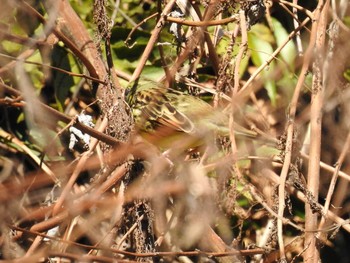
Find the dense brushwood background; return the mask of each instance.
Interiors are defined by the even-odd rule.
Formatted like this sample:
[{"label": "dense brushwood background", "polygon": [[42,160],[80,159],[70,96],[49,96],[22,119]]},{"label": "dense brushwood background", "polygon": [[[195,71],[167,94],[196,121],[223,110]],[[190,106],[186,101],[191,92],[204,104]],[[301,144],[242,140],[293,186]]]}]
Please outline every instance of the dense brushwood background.
[{"label": "dense brushwood background", "polygon": [[[348,262],[350,236],[348,183],[350,178],[349,145],[350,51],[348,41],[350,34],[350,8],[347,1],[287,1],[281,0],[265,1],[266,10],[256,24],[250,26],[252,6],[261,1],[225,1],[213,0],[193,1],[186,5],[189,11],[180,18],[168,16],[182,1],[46,0],[2,0],[0,12],[0,259],[21,262],[274,262]],[[238,137],[232,132],[223,138],[205,130],[194,136],[183,133],[172,139],[158,138],[159,134],[144,134],[134,125],[132,111],[123,99],[128,82],[139,79],[179,89],[190,96],[197,96],[212,105],[214,110],[227,115],[227,127],[232,129],[231,120],[258,134],[253,138]],[[89,148],[81,142],[69,149],[72,126],[91,136]],[[87,127],[76,119],[81,112],[93,117],[94,127]],[[176,21],[183,36],[179,38],[170,31]]]}]

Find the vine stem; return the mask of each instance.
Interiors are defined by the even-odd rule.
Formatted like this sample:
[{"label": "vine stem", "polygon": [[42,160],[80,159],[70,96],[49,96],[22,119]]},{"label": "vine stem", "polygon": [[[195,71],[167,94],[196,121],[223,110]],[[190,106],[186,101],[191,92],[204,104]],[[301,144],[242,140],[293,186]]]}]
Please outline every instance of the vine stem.
[{"label": "vine stem", "polygon": [[[309,168],[307,178],[307,185],[308,189],[313,195],[316,201],[318,200],[320,173],[321,146],[322,132],[323,101],[325,85],[324,84],[325,75],[323,73],[324,55],[320,55],[324,52],[329,5],[329,0],[325,1],[320,1],[316,12],[320,12],[318,18],[315,23],[316,32],[315,35],[315,60],[313,64],[313,71],[312,90],[311,105],[310,128],[311,132],[310,147],[310,151]],[[317,248],[317,239],[315,234],[306,232],[305,239],[304,248],[309,247],[305,252],[304,257],[304,262],[319,262],[319,252]],[[318,215],[313,211],[310,204],[306,203],[305,208],[305,227],[306,231],[317,228]]]},{"label": "vine stem", "polygon": [[[289,116],[289,120],[287,126],[287,135],[285,151],[285,156],[282,169],[280,176],[280,180],[278,188],[278,213],[277,228],[278,242],[280,250],[280,255],[282,261],[286,259],[284,246],[283,233],[283,221],[279,218],[283,218],[284,211],[285,207],[285,193],[286,181],[288,174],[292,156],[293,137],[294,131],[294,121],[298,102],[300,93],[303,86],[313,55],[314,48],[316,41],[317,32],[318,26],[318,22],[323,4],[320,0],[319,4],[313,13],[313,22],[312,29],[310,37],[310,43],[306,52],[303,63],[299,78],[294,92],[290,106]],[[304,26],[303,23],[298,27]],[[296,29],[292,32],[295,33]],[[288,36],[291,37],[291,34]]]},{"label": "vine stem", "polygon": [[137,67],[136,68],[131,77],[130,82],[134,81],[140,76],[143,69],[149,56],[150,55],[153,48],[165,23],[166,19],[165,18],[170,12],[172,8],[176,1],[175,0],[171,0],[164,8],[159,20],[158,21],[156,26],[153,31],[149,40],[142,56],[141,57]]}]

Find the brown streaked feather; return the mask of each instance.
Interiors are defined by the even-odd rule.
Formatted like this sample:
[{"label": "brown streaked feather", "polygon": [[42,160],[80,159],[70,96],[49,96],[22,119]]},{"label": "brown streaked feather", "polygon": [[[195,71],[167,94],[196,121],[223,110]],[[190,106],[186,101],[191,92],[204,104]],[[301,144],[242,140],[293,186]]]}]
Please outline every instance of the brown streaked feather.
[{"label": "brown streaked feather", "polygon": [[[218,134],[225,136],[230,133],[228,125],[228,117],[222,112],[213,109],[211,105],[201,99],[173,89],[168,89],[164,87],[159,83],[150,81],[146,83],[133,88],[127,97],[127,101],[133,110],[134,114],[135,122],[141,130],[148,132],[154,131],[163,126],[167,127],[176,131],[180,131],[188,133],[207,131],[214,131]],[[235,134],[254,138],[257,134],[235,123]]]},{"label": "brown streaked feather", "polygon": [[160,124],[168,126],[173,128],[174,129],[182,131],[188,133],[190,133],[194,131],[194,125],[190,119],[185,115],[176,109],[170,104],[169,103],[165,103],[162,108],[161,114],[158,116],[158,120],[157,120]]}]

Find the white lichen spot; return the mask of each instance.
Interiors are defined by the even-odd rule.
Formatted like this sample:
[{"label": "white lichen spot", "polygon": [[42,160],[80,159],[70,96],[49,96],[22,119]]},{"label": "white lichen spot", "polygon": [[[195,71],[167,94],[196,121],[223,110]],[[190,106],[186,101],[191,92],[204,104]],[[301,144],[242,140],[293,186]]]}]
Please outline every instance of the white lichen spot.
[{"label": "white lichen spot", "polygon": [[[80,139],[84,144],[84,148],[88,149],[88,148],[90,141],[91,138],[89,134],[85,133],[84,133],[77,128],[73,126],[72,125],[69,129],[70,133],[70,138],[69,149],[72,150],[73,150],[74,146],[79,142]],[[94,127],[94,123],[92,121],[92,117],[89,115],[84,114],[84,112],[81,113],[81,114],[77,116],[77,120],[81,123],[89,127]]]}]

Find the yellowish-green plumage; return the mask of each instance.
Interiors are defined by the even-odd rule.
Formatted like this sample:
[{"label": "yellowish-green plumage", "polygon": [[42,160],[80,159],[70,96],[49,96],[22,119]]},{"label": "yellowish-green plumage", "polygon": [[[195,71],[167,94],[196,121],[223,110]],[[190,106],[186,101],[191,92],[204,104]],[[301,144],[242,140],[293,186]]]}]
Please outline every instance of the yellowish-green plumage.
[{"label": "yellowish-green plumage", "polygon": [[[151,133],[163,126],[177,131],[181,131],[189,134],[193,134],[205,132],[215,132],[220,135],[229,135],[228,122],[228,117],[224,114],[216,110],[209,104],[197,97],[172,89],[168,89],[158,83],[149,81],[144,84],[135,85],[131,87],[126,97],[126,101],[131,107],[136,125],[139,129]],[[255,137],[255,133],[238,125],[235,125],[235,134],[250,137]]]}]

